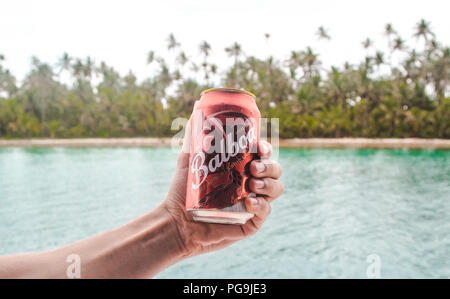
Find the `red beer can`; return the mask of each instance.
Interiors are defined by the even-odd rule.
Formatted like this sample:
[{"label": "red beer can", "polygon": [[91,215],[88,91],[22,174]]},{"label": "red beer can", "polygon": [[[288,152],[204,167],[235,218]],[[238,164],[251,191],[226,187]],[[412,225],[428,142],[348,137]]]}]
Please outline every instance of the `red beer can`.
[{"label": "red beer can", "polygon": [[189,168],[187,187],[186,208],[195,221],[231,224],[243,224],[254,215],[246,210],[244,200],[252,195],[248,187],[249,171],[250,162],[257,157],[257,145],[259,141],[260,127],[260,113],[255,102],[255,96],[248,91],[228,88],[215,88],[203,91],[199,100],[195,102],[190,128],[191,132]]}]

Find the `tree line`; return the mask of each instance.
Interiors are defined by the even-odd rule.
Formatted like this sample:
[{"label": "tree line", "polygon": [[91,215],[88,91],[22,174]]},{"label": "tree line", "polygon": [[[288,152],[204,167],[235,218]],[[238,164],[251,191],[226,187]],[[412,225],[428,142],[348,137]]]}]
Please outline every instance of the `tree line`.
[{"label": "tree line", "polygon": [[[64,53],[55,66],[33,57],[30,71],[20,84],[11,72],[3,66],[2,61],[8,58],[0,54],[0,138],[24,138],[39,137],[62,138],[97,137],[173,136],[171,121],[178,117],[189,117],[195,102],[203,89],[220,86],[246,89],[257,95],[257,103],[263,117],[277,117],[280,121],[280,138],[307,137],[405,137],[450,138],[450,48],[440,43],[431,29],[429,22],[422,20],[415,25],[412,47],[399,35],[391,24],[387,24],[384,31],[388,50],[383,51],[376,48],[370,37],[360,43],[367,55],[358,63],[324,68],[317,53],[310,46],[305,49],[292,51],[287,59],[279,59],[272,56],[261,58],[245,54],[240,44],[235,43],[224,49],[231,60],[230,66],[221,70],[211,59],[212,47],[207,41],[201,42],[198,48],[200,55],[192,57],[185,52],[173,34],[167,38],[167,49],[175,59],[169,60],[150,50],[146,62],[154,66],[155,74],[139,83],[132,71],[123,76],[112,67],[103,62],[97,63],[89,57],[77,58]],[[325,42],[331,38],[325,27],[319,27],[316,36]],[[70,77],[70,84],[62,81],[63,76]],[[271,35],[265,34],[268,41]]]}]

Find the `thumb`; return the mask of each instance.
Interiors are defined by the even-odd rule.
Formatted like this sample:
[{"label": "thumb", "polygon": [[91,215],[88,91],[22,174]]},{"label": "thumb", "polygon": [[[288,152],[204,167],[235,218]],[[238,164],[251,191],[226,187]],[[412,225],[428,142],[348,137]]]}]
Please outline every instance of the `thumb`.
[{"label": "thumb", "polygon": [[259,228],[260,228],[264,222],[271,212],[271,207],[268,201],[263,198],[259,197],[256,198],[252,197],[248,197],[245,201],[245,205],[247,209],[247,211],[255,214],[255,215],[252,219],[252,221],[258,229]]}]

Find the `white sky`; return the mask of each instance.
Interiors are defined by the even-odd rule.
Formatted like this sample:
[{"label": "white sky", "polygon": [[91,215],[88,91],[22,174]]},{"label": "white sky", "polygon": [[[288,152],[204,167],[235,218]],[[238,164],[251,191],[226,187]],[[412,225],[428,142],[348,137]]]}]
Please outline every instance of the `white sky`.
[{"label": "white sky", "polygon": [[[313,0],[309,1],[229,0],[225,1],[199,0],[190,1],[174,0],[155,1],[121,0],[66,0],[62,1],[50,0],[29,1],[25,0],[2,0],[0,4],[0,52],[6,56],[5,65],[20,79],[29,71],[30,57],[35,54],[42,60],[54,64],[65,50],[72,56],[83,57],[90,55],[97,62],[103,60],[123,73],[133,70],[141,80],[152,72],[145,62],[149,49],[163,55],[166,51],[168,34],[173,32],[189,55],[195,57],[199,55],[198,44],[206,39],[216,53],[215,61],[221,66],[232,62],[223,54],[223,49],[236,41],[240,43],[246,53],[262,57],[266,56],[269,52],[279,58],[286,58],[291,50],[300,50],[310,45],[319,52],[325,64],[341,65],[345,61],[358,62],[364,54],[361,43],[366,37],[371,37],[380,46],[384,44],[383,33],[384,25],[390,21],[403,38],[411,39],[414,25],[422,18],[429,20],[440,42],[450,45],[450,0],[409,1],[391,0],[364,1],[360,0]],[[328,29],[332,38],[332,42],[318,41],[315,33],[322,24]],[[266,43],[264,36],[266,32],[271,34],[270,43]]]}]

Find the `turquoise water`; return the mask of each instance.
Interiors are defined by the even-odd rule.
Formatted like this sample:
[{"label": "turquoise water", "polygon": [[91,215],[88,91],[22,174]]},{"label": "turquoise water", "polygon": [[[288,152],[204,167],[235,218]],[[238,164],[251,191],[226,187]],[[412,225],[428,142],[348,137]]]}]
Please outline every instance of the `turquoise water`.
[{"label": "turquoise water", "polygon": [[[367,257],[375,253],[380,259],[380,277],[450,277],[450,151],[366,150],[300,150],[281,150],[279,159],[284,168],[283,181],[287,190],[273,205],[272,215],[258,234],[221,251],[186,260],[162,272],[158,277],[189,278],[259,278],[349,277],[365,278],[368,265]],[[121,225],[155,207],[164,197],[174,170],[177,154],[169,149],[145,149],[141,148],[121,149],[36,149],[0,148],[0,254],[4,254],[51,249]]]}]

